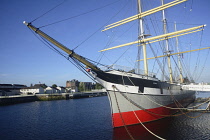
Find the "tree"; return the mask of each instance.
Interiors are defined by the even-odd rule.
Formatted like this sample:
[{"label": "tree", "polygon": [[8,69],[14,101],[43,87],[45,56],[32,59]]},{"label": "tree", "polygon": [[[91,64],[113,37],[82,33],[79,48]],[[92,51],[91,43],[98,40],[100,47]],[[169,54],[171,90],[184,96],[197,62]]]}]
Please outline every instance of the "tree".
[{"label": "tree", "polygon": [[80,92],[85,91],[85,86],[84,82],[80,82],[79,85],[79,90]]},{"label": "tree", "polygon": [[184,77],[183,82],[184,83],[190,83],[190,79],[189,81],[188,77]]},{"label": "tree", "polygon": [[58,86],[55,84],[53,84],[52,87],[55,88]]},{"label": "tree", "polygon": [[102,89],[103,87],[101,84],[97,83],[95,85],[95,89]]}]

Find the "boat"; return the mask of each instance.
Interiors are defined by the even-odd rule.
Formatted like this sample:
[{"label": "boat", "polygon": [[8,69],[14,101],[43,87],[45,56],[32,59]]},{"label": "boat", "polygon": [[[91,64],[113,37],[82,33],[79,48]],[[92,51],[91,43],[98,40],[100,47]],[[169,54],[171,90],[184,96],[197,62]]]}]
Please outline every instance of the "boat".
[{"label": "boat", "polygon": [[[123,25],[135,20],[139,20],[139,27],[140,31],[138,36],[138,40],[121,45],[101,50],[101,52],[119,48],[135,44],[138,48],[142,48],[143,52],[143,59],[138,58],[138,62],[143,61],[144,63],[144,68],[143,73],[138,69],[140,68],[126,70],[122,68],[115,68],[115,65],[105,65],[106,71],[99,67],[92,61],[79,54],[63,45],[30,23],[24,21],[25,25],[37,34],[68,54],[68,57],[74,65],[93,79],[100,83],[107,90],[112,116],[112,122],[114,128],[133,125],[146,123],[158,120],[163,118],[172,116],[182,108],[186,107],[195,100],[195,90],[186,90],[181,87],[188,81],[183,76],[181,68],[179,69],[180,77],[178,81],[175,81],[171,64],[171,57],[174,55],[181,57],[181,54],[189,52],[203,50],[199,49],[181,52],[172,53],[169,46],[168,39],[175,39],[181,36],[192,33],[202,31],[205,25],[201,25],[168,33],[166,26],[167,23],[165,15],[165,9],[166,9],[187,1],[188,0],[174,0],[165,4],[163,0],[161,0],[162,4],[155,8],[145,11],[142,10],[142,5],[141,0],[137,0],[138,6],[138,14],[106,26],[104,31]],[[164,30],[161,35],[153,36],[144,33],[144,17],[151,15],[160,11],[162,14]],[[150,59],[158,59],[163,57],[166,58],[168,67],[169,75],[168,77],[161,79],[154,74],[148,71],[148,64]],[[165,41],[166,50],[165,54],[160,56],[155,56],[151,58],[147,58],[147,45],[161,41]],[[203,48],[208,50],[209,48]]]}]

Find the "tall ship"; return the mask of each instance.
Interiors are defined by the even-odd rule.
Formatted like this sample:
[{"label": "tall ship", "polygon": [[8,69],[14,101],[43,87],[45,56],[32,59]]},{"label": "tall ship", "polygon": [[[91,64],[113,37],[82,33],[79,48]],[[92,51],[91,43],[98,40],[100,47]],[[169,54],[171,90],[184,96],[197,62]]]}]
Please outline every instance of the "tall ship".
[{"label": "tall ship", "polygon": [[[167,29],[167,22],[165,14],[165,10],[171,8],[187,1],[188,0],[174,0],[167,3],[163,0],[160,0],[160,6],[144,11],[142,0],[137,0],[137,14],[115,22],[109,25],[105,26],[104,31],[122,26],[136,20],[138,21],[138,31],[137,40],[120,45],[101,50],[100,52],[109,51],[116,49],[133,45],[139,50],[135,53],[139,55],[136,61],[137,68],[118,67],[115,65],[106,65],[102,68],[98,66],[98,63],[82,56],[57,41],[30,23],[23,21],[26,26],[51,44],[56,51],[58,51],[57,47],[68,54],[68,58],[78,69],[82,71],[88,76],[102,85],[107,90],[112,116],[113,128],[144,123],[158,120],[167,117],[172,116],[182,108],[186,107],[195,100],[195,90],[186,90],[181,87],[190,81],[184,75],[182,70],[180,58],[182,54],[194,51],[197,51],[210,48],[201,48],[194,50],[180,52],[178,48],[176,53],[170,50],[170,39],[176,40],[174,44],[178,45],[178,37],[197,32],[202,31],[205,25],[194,26],[186,29],[178,30],[175,27],[173,32],[169,32]],[[160,13],[160,20],[162,20],[163,30],[162,34],[156,35],[145,34],[145,18],[156,13]],[[162,55],[158,56],[154,53],[154,57],[147,57],[148,52],[148,48],[152,44],[158,43],[163,42],[163,46]],[[149,65],[152,58],[159,64],[162,74],[158,79],[158,75],[149,72]],[[177,79],[174,75],[174,70],[172,64],[172,56],[178,56],[177,62],[179,75],[178,73]],[[166,63],[159,62],[159,58],[164,58]],[[140,68],[140,62],[143,62],[143,72]],[[167,73],[162,67],[167,67]],[[140,56],[140,52],[142,52],[142,59]]]}]

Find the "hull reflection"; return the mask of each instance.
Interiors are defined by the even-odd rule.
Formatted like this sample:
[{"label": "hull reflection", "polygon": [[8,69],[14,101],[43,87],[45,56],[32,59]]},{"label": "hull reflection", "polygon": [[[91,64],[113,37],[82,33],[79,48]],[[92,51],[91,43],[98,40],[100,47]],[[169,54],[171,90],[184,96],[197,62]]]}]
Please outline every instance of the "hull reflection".
[{"label": "hull reflection", "polygon": [[[130,137],[132,137],[136,140],[157,140],[157,137],[154,136],[150,133],[140,124],[137,125],[128,126],[127,125],[125,129],[125,127],[114,128],[113,139],[114,140],[128,140],[133,139]],[[148,123],[145,123],[144,126],[155,134],[163,138],[166,138],[167,134],[168,131],[171,123],[171,118],[165,118],[160,120]],[[127,131],[126,129],[127,127]],[[130,132],[130,136],[129,134]]]}]

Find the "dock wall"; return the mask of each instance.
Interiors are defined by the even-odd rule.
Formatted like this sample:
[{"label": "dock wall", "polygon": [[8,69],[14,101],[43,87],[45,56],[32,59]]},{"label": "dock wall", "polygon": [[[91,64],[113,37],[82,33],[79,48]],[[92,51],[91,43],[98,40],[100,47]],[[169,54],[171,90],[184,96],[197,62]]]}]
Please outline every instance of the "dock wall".
[{"label": "dock wall", "polygon": [[5,105],[15,104],[28,102],[39,101],[44,101],[61,100],[65,100],[72,99],[85,98],[92,97],[105,96],[107,95],[106,92],[85,92],[81,93],[75,93],[71,94],[67,93],[57,94],[44,94],[28,95],[24,95],[8,96],[0,96],[0,106]]},{"label": "dock wall", "polygon": [[15,96],[4,96],[0,97],[0,105],[6,105],[15,104],[19,103],[32,102],[37,100],[36,96],[32,95],[22,96],[19,95]]}]

